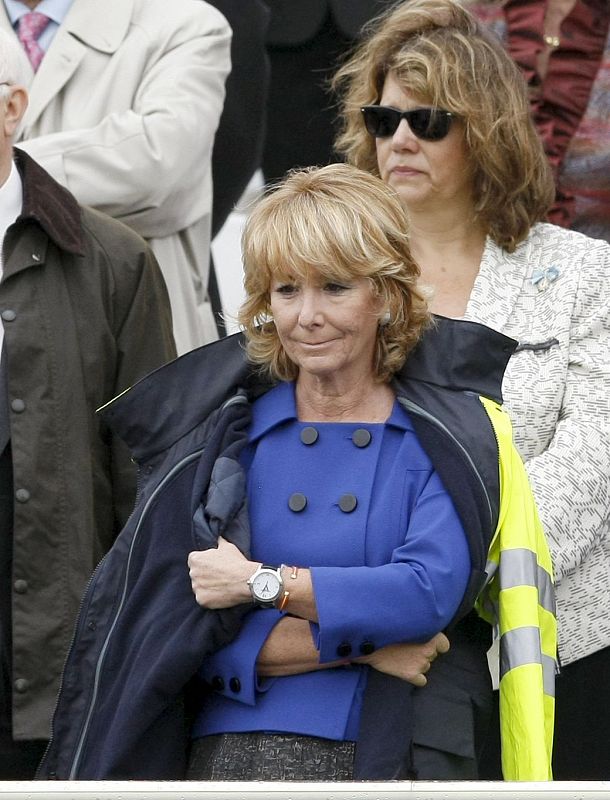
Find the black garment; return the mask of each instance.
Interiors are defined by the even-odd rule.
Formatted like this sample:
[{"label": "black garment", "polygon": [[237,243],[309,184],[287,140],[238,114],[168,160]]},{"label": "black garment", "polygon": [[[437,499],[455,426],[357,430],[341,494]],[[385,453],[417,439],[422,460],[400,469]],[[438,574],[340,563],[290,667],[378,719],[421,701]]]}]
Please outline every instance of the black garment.
[{"label": "black garment", "polygon": [[269,95],[266,138],[262,164],[265,180],[269,182],[281,179],[287,171],[293,168],[314,165],[322,166],[339,159],[332,146],[337,133],[336,112],[327,84],[336,69],[339,57],[349,46],[351,40],[338,30],[334,21],[329,15],[314,39],[293,47],[268,47],[271,64],[271,79]]},{"label": "black garment", "polygon": [[11,659],[12,647],[11,624],[11,598],[13,586],[12,572],[13,522],[14,505],[11,449],[9,440],[9,409],[6,384],[6,357],[3,362],[0,358],[0,780],[27,780],[33,778],[38,764],[44,752],[46,741],[24,741],[14,742],[12,734],[12,678]]},{"label": "black garment", "polygon": [[322,26],[327,16],[331,16],[341,34],[351,39],[355,39],[366,22],[389,6],[393,0],[307,0],[307,2],[295,2],[295,0],[265,0],[271,11],[271,18],[269,26],[268,41],[271,46],[293,46],[301,44],[314,38]]},{"label": "black garment", "polygon": [[427,676],[427,686],[414,691],[414,776],[420,780],[479,780],[478,759],[486,738],[492,712],[492,689],[486,654],[491,642],[491,627],[477,616],[474,610],[452,630],[446,632],[451,644],[450,652],[435,660]]},{"label": "black garment", "polygon": [[267,0],[271,13],[267,39],[271,68],[271,79],[268,108],[267,131],[263,160],[263,172],[267,181],[279,180],[287,170],[301,166],[321,165],[340,160],[332,147],[338,130],[335,101],[329,90],[328,83],[342,59],[357,39],[364,24],[390,6],[392,0],[307,0],[303,3],[292,0]]},{"label": "black garment", "polygon": [[[11,654],[12,650],[11,631],[12,559],[13,527],[13,488],[11,450],[9,442],[4,448],[0,456],[0,780],[33,780],[39,762],[47,745],[46,740],[13,741],[12,733],[12,714],[11,710],[12,688]],[[0,400],[0,415],[2,410]]]},{"label": "black garment", "polygon": [[0,456],[0,738],[5,738],[5,734],[12,740],[11,729],[11,592],[13,523],[13,491],[12,468],[10,444],[7,444]]},{"label": "black garment", "polygon": [[553,774],[555,780],[610,780],[610,646],[562,668],[556,680],[556,712],[553,757]]},{"label": "black garment", "polygon": [[0,358],[0,731],[10,730],[11,684],[10,658],[11,650],[11,586],[12,564],[13,514],[13,482],[10,437],[9,412],[6,376],[6,359],[3,348]]},{"label": "black garment", "polygon": [[[212,158],[213,200],[211,238],[216,236],[245,189],[254,173],[260,167],[265,131],[265,124],[270,67],[265,48],[265,41],[269,12],[261,0],[209,0],[226,18],[232,28],[231,57],[231,71],[225,84],[225,102],[215,137]],[[222,308],[215,265],[211,258],[208,290],[219,335],[226,335],[226,330],[222,316]]]},{"label": "black garment", "polygon": [[214,142],[212,160],[213,188],[212,239],[218,232],[244,191],[256,169],[260,166],[265,132],[265,123],[270,67],[265,48],[265,39],[270,12],[261,0],[207,0],[225,16],[232,29],[231,56],[231,71],[227,79],[225,88],[226,96]]},{"label": "black garment", "polygon": [[0,781],[9,780],[33,780],[39,764],[48,744],[47,740],[36,740],[14,741],[11,734],[5,730],[4,724],[0,730]]}]

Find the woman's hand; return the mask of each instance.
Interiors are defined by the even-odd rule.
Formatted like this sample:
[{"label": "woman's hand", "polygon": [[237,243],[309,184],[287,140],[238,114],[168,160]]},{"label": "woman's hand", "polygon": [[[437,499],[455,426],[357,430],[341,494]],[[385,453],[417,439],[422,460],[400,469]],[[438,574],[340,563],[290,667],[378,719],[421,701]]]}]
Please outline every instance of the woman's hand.
[{"label": "woman's hand", "polygon": [[422,644],[408,643],[394,644],[381,648],[370,655],[356,658],[353,662],[366,664],[380,671],[411,683],[417,687],[423,687],[428,683],[425,675],[429,670],[432,663],[438,655],[446,653],[450,647],[449,641],[443,633],[439,633],[429,641]]},{"label": "woman's hand", "polygon": [[231,607],[250,601],[251,595],[247,582],[258,567],[258,563],[249,561],[234,545],[219,536],[217,548],[203,551],[192,551],[188,558],[189,574],[194,595],[198,604],[210,609],[218,609]]}]

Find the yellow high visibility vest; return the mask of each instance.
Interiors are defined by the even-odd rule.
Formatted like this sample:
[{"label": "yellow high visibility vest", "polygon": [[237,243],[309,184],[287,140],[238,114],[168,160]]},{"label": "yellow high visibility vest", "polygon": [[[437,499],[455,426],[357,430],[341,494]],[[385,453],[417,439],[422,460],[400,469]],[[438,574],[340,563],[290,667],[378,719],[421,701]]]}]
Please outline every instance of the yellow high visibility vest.
[{"label": "yellow high visibility vest", "polygon": [[488,580],[477,601],[477,610],[482,617],[498,628],[500,639],[500,720],[504,780],[527,781],[552,781],[551,765],[554,716],[554,679],[556,668],[557,634],[551,557],[523,464],[513,445],[511,424],[507,413],[494,401],[481,397],[498,439],[500,472],[500,504],[498,524],[490,547],[487,566]]}]

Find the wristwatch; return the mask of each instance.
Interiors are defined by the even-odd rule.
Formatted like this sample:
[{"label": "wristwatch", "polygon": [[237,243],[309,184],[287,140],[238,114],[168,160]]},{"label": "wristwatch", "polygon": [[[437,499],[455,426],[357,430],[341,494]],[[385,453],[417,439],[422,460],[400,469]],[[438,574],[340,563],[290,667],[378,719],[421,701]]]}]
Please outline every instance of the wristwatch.
[{"label": "wristwatch", "polygon": [[279,597],[283,588],[283,582],[281,574],[281,566],[275,567],[261,564],[248,580],[247,583],[250,589],[253,601],[256,605],[267,608],[274,607],[275,602]]}]

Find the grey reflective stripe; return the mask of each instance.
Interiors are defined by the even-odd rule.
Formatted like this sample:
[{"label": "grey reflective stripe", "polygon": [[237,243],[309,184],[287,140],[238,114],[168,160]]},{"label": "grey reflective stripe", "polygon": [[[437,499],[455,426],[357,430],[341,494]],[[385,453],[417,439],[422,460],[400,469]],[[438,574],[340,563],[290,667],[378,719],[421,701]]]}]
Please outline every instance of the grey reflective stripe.
[{"label": "grey reflective stripe", "polygon": [[546,570],[540,566],[538,566],[538,588],[539,604],[546,610],[556,616],[556,604],[554,584],[552,578]]},{"label": "grey reflective stripe", "polygon": [[555,614],[555,595],[552,580],[548,572],[538,565],[536,555],[533,551],[523,548],[501,550],[499,576],[501,590],[525,585],[537,588],[538,592],[538,599],[541,606],[551,613]]},{"label": "grey reflective stripe", "polygon": [[486,597],[487,598],[482,599],[482,605],[483,609],[488,615],[496,623],[499,618],[497,604],[493,603],[490,598]]},{"label": "grey reflective stripe", "polygon": [[543,681],[543,688],[544,694],[554,697],[555,695],[555,677],[557,669],[557,664],[554,658],[552,658],[542,653]]},{"label": "grey reflective stripe", "polygon": [[511,670],[518,667],[531,664],[540,664],[542,668],[544,693],[554,697],[554,681],[555,661],[541,652],[540,631],[536,626],[529,626],[514,629],[503,634],[500,641],[500,680]]},{"label": "grey reflective stripe", "polygon": [[523,665],[535,663],[541,664],[541,654],[540,631],[536,626],[528,626],[507,631],[501,636],[500,645],[500,674],[501,678],[510,670]]},{"label": "grey reflective stripe", "polygon": [[495,575],[498,569],[498,563],[492,560],[488,560],[485,567],[485,571],[487,574],[486,586]]},{"label": "grey reflective stripe", "polygon": [[506,589],[524,585],[537,586],[537,563],[536,554],[529,550],[522,548],[502,550],[500,558],[500,589]]}]

